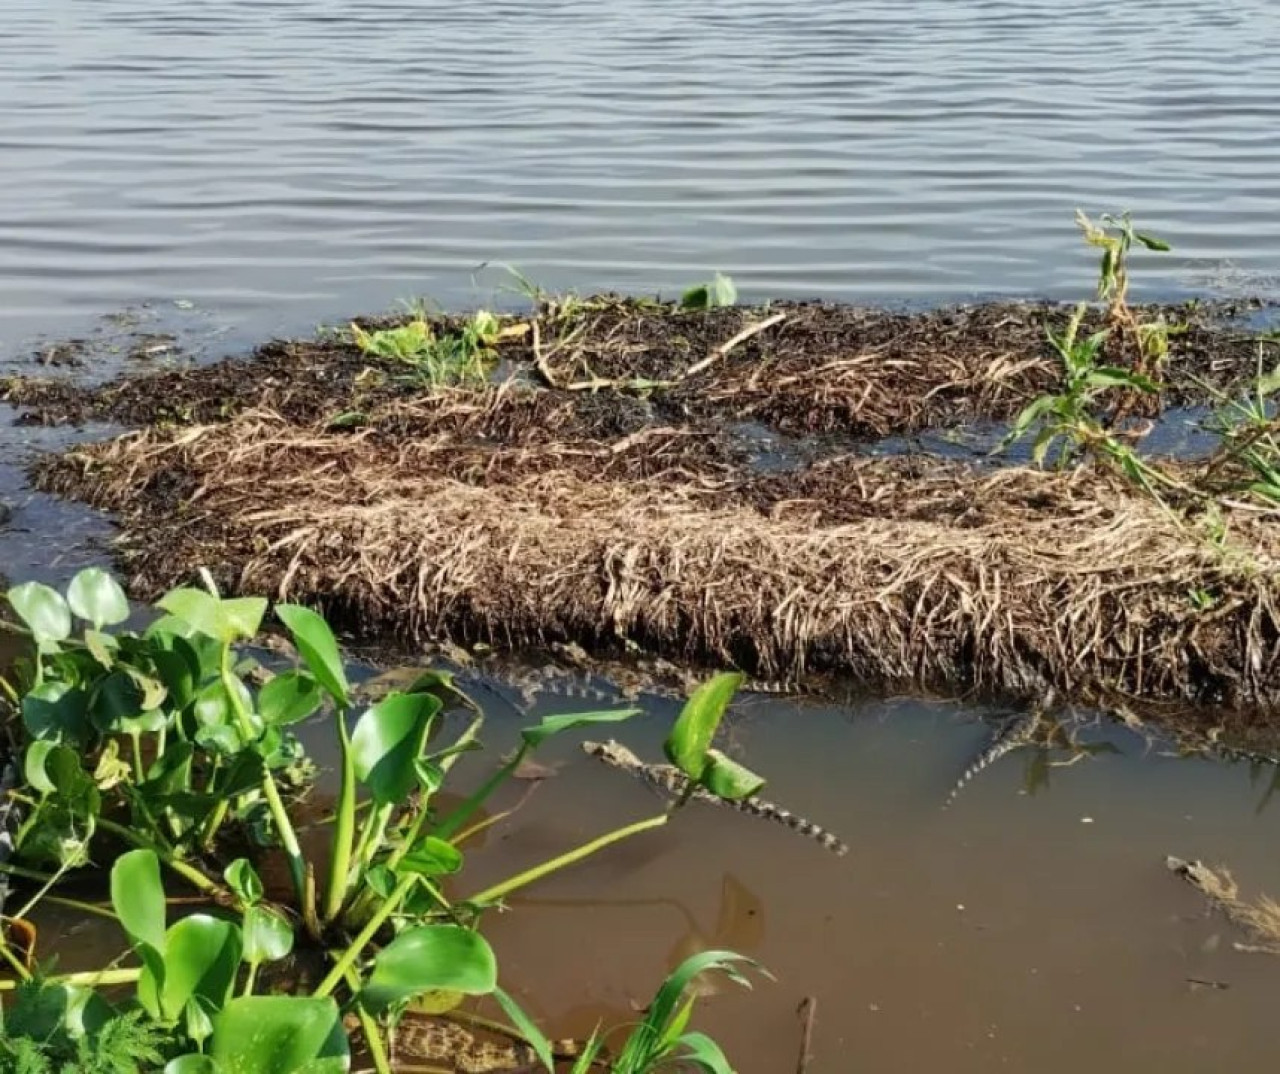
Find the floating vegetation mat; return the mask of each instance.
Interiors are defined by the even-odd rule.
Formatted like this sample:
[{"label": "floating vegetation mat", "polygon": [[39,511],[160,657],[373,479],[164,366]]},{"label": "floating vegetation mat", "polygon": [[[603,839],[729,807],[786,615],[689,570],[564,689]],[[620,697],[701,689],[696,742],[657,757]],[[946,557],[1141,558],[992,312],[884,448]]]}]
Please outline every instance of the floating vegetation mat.
[{"label": "floating vegetation mat", "polygon": [[[537,317],[504,317],[490,384],[429,389],[338,335],[266,345],[249,358],[78,389],[68,381],[12,380],[7,393],[35,421],[113,419],[141,430],[37,463],[38,485],[118,513],[123,530],[119,551],[138,597],[155,596],[207,566],[228,589],[318,603],[355,629],[412,643],[449,637],[517,646],[573,639],[599,651],[637,646],[673,657],[734,666],[776,682],[826,670],[874,682],[1030,696],[1051,686],[1081,701],[1121,696],[1246,708],[1280,703],[1280,526],[1274,511],[1227,500],[1210,515],[1172,511],[1119,478],[1088,467],[1061,473],[916,455],[877,457],[857,453],[858,439],[1012,415],[1058,377],[1043,332],[1069,315],[1062,306],[1001,304],[910,314],[811,304],[687,313],[658,304],[608,298],[540,305]],[[1190,306],[1163,312],[1183,329],[1173,337],[1163,402],[1189,402],[1254,371],[1256,342],[1224,321],[1242,307]],[[842,433],[794,439],[804,448],[771,469],[739,434],[745,421],[787,433]]]},{"label": "floating vegetation mat", "polygon": [[[817,303],[685,312],[668,304],[608,296],[542,304],[537,315],[501,317],[506,333],[494,349],[502,370],[551,389],[553,398],[537,404],[552,409],[565,400],[597,432],[618,432],[656,418],[758,423],[787,434],[840,433],[862,438],[878,438],[976,421],[1009,419],[1036,395],[1058,387],[1060,363],[1046,340],[1046,328],[1063,329],[1072,309],[1060,304],[998,303],[913,312]],[[130,378],[88,390],[67,379],[12,378],[0,386],[0,397],[26,408],[25,421],[50,423],[104,420],[130,425],[219,421],[247,408],[268,407],[292,422],[352,421],[411,391],[392,369],[370,361],[344,335],[332,334],[313,340],[272,341],[248,358]],[[1257,304],[1234,302],[1134,308],[1144,319],[1162,317],[1173,326],[1162,399],[1167,405],[1206,401],[1205,383],[1223,387],[1253,372],[1257,349],[1252,335],[1237,325]],[[444,334],[464,327],[462,318],[442,318],[434,322]]]},{"label": "floating vegetation mat", "polygon": [[1115,478],[1083,470],[1063,474],[1016,467],[980,468],[928,458],[836,457],[784,474],[763,474],[734,463],[732,448],[696,427],[654,427],[619,438],[552,440],[541,425],[537,444],[502,437],[514,414],[537,412],[527,390],[489,390],[393,407],[387,419],[440,431],[410,438],[300,426],[271,413],[247,412],[226,423],[137,432],[40,463],[39,484],[119,513],[123,529],[121,556],[139,596],[154,595],[207,565],[228,588],[318,603],[356,627],[413,641],[452,635],[512,645],[574,639],[598,646],[630,641],[674,655],[731,664],[775,680],[828,668],[876,682],[907,682],[1027,695],[1052,684],[1072,696],[1127,695],[1239,706],[1280,702],[1280,527],[1264,514],[1242,508],[1223,519],[1228,539],[1218,543]]}]

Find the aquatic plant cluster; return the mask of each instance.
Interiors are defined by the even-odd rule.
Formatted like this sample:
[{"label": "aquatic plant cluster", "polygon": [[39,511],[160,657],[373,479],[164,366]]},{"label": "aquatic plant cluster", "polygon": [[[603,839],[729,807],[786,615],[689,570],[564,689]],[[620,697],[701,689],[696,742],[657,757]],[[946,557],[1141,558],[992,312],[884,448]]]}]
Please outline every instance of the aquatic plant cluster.
[{"label": "aquatic plant cluster", "polygon": [[[157,602],[156,615],[141,632],[125,629],[131,606],[111,575],[92,567],[77,574],[64,594],[37,582],[15,586],[5,599],[31,652],[3,687],[21,760],[21,777],[8,796],[19,812],[5,873],[22,886],[23,906],[9,907],[0,941],[9,995],[0,1040],[0,1070],[24,1074],[77,1070],[116,1074],[164,1068],[165,1074],[323,1074],[349,1070],[354,1036],[377,1072],[392,1070],[387,1042],[415,1002],[446,1012],[467,997],[491,997],[508,1019],[508,1030],[553,1071],[553,1046],[499,983],[497,961],[480,928],[484,915],[514,893],[619,841],[666,825],[681,802],[485,888],[459,896],[468,839],[502,817],[479,818],[487,800],[543,742],[579,728],[624,722],[636,709],[551,716],[522,729],[519,749],[455,807],[438,805],[456,759],[480,748],[484,715],[444,671],[431,671],[359,712],[333,632],[322,616],[304,606],[221,596],[211,587],[174,589]],[[692,957],[673,972],[614,1057],[597,1032],[572,1060],[578,1074],[600,1065],[620,1074],[641,1074],[676,1061],[715,1074],[729,1074],[729,1064],[713,1040],[687,1027],[694,1000],[690,985],[699,974],[714,970],[742,983],[749,959],[712,950]],[[764,781],[710,747],[717,725],[741,680],[728,674],[713,678],[691,696],[667,737],[666,752],[695,792],[735,801],[755,793]],[[133,955],[132,964],[61,972],[43,960],[30,915],[42,901],[116,919]],[[340,759],[339,788],[324,854],[308,854],[297,835],[296,807],[314,773],[293,731],[312,717],[329,721]],[[299,655],[295,666],[270,674],[239,650],[261,633],[269,612]],[[70,885],[112,860],[107,906],[69,896]],[[281,891],[268,890],[255,864],[275,853],[287,861],[288,880]],[[313,966],[315,979],[278,994],[277,968],[288,962]],[[200,908],[174,916],[175,902]]]}]

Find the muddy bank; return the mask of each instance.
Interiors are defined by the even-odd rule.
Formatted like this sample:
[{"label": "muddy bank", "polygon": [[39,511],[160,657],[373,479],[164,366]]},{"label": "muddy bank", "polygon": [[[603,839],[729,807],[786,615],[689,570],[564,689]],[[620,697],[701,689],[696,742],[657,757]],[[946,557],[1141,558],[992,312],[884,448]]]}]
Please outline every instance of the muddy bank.
[{"label": "muddy bank", "polygon": [[711,440],[680,428],[657,428],[620,439],[505,444],[488,425],[403,440],[298,426],[275,415],[251,411],[226,424],[140,432],[43,461],[38,484],[118,513],[124,533],[119,552],[138,596],[152,596],[208,565],[229,589],[320,603],[355,627],[417,641],[449,635],[513,646],[572,638],[596,647],[631,643],[678,656],[739,666],[763,678],[786,679],[829,668],[872,682],[908,682],[1027,696],[1053,685],[1074,697],[1133,696],[1231,706],[1280,703],[1280,529],[1272,518],[1244,508],[1225,519],[1232,543],[1225,548],[1115,479],[1084,470],[1063,474],[1013,467],[986,469],[926,458],[836,458],[779,477],[732,465]]},{"label": "muddy bank", "polygon": [[[755,421],[783,433],[841,433],[858,438],[877,438],[975,421],[1008,419],[1035,396],[1060,384],[1059,362],[1046,340],[1046,328],[1062,329],[1071,308],[1061,304],[999,303],[910,312],[817,303],[685,312],[658,302],[603,297],[542,304],[536,314],[504,317],[505,328],[527,327],[498,344],[499,375],[556,390],[537,404],[553,411],[563,402],[590,435],[621,434],[655,420]],[[358,423],[391,401],[418,399],[423,390],[400,371],[365,356],[340,332],[309,340],[272,341],[246,359],[130,377],[87,391],[68,379],[9,378],[0,389],[0,398],[25,408],[24,422],[54,424],[102,420],[129,426],[223,421],[249,408],[268,408],[297,423]],[[1162,398],[1168,406],[1204,401],[1208,394],[1197,378],[1223,388],[1254,371],[1256,341],[1237,324],[1257,303],[1235,302],[1140,308],[1143,319],[1161,316],[1174,327]],[[434,322],[441,333],[459,330],[463,321],[445,317]]]}]

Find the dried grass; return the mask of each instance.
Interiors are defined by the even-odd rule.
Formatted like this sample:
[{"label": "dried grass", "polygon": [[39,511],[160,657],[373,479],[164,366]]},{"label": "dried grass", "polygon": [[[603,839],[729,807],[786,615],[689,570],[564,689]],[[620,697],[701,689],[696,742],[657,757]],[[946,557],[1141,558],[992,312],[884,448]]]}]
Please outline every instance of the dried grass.
[{"label": "dried grass", "polygon": [[[935,460],[855,458],[830,460],[794,475],[763,477],[732,465],[712,440],[683,427],[641,429],[620,439],[488,438],[507,411],[490,400],[473,423],[435,402],[436,434],[398,441],[385,435],[384,417],[359,435],[298,427],[264,412],[174,433],[150,429],[42,463],[40,485],[121,513],[123,557],[139,595],[155,594],[207,564],[231,588],[320,603],[358,627],[418,641],[452,634],[515,645],[569,639],[598,643],[628,638],[671,655],[737,665],[766,678],[798,677],[811,669],[837,670],[874,683],[897,682],[1018,694],[1037,693],[1049,683],[1076,697],[1115,693],[1246,706],[1280,703],[1280,615],[1276,567],[1280,546],[1275,522],[1241,513],[1229,519],[1238,554],[1226,557],[1150,501],[1095,473],[1055,474],[1020,468],[985,471]],[[1211,610],[1195,608],[1193,590],[1215,595]]]},{"label": "dried grass", "polygon": [[1171,856],[1166,859],[1166,866],[1202,893],[1212,906],[1223,912],[1232,923],[1246,932],[1254,942],[1249,944],[1236,944],[1237,949],[1257,953],[1280,954],[1280,905],[1264,894],[1254,902],[1241,898],[1238,886],[1231,873],[1225,869],[1215,870],[1198,861],[1187,861]]}]

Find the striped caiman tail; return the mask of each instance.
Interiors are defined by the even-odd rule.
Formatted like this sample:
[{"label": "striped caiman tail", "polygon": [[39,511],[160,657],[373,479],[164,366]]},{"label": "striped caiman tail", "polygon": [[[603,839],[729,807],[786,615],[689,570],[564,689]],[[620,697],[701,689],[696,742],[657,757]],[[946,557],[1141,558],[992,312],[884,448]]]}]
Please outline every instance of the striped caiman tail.
[{"label": "striped caiman tail", "polygon": [[[840,838],[808,819],[798,816],[778,805],[755,796],[736,800],[721,798],[696,785],[689,795],[691,799],[723,805],[751,815],[776,822],[805,837],[812,839],[839,857],[847,853],[848,847]],[[690,781],[678,768],[665,764],[648,764],[642,761],[627,747],[613,740],[602,743],[583,742],[584,751],[610,765],[638,778],[663,792],[680,798],[688,792]]]},{"label": "striped caiman tail", "polygon": [[1041,722],[1042,715],[1054,703],[1054,693],[1050,689],[1041,701],[1026,712],[1018,715],[1007,721],[994,735],[985,747],[970,764],[953,787],[943,807],[949,807],[963,790],[977,775],[1008,754],[1030,743]]}]

